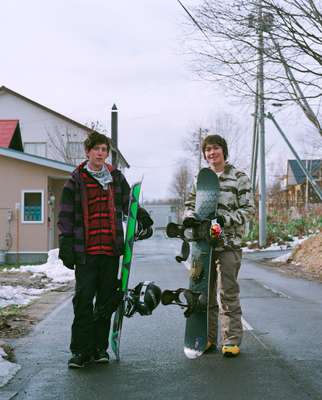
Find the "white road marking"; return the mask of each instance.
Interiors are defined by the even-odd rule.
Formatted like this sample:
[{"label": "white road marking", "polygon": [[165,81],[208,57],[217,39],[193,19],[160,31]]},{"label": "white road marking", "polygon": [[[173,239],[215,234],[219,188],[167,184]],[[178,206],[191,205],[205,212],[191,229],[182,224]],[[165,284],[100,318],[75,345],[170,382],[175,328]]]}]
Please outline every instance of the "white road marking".
[{"label": "white road marking", "polygon": [[243,330],[246,331],[252,331],[254,330],[252,326],[242,317],[241,319],[242,319]]},{"label": "white road marking", "polygon": [[190,263],[189,259],[186,261],[182,262],[182,263],[186,268],[188,270],[192,269],[191,268],[191,261]]},{"label": "white road marking", "polygon": [[282,297],[290,299],[291,297],[282,292],[272,288],[269,286],[262,284],[262,286],[266,289],[279,296],[280,297]]}]

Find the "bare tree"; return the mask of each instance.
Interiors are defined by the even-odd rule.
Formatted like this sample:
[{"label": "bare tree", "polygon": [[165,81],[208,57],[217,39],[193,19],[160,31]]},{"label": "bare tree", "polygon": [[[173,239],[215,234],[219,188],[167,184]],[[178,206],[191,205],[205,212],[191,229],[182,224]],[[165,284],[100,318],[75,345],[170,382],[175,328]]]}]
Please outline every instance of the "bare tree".
[{"label": "bare tree", "polygon": [[206,166],[202,152],[202,143],[205,137],[210,134],[217,134],[225,138],[228,146],[229,154],[229,162],[245,170],[249,170],[250,166],[250,143],[247,143],[246,138],[246,130],[231,114],[224,112],[214,117],[215,118],[209,123],[207,128],[199,127],[189,132],[185,138],[183,144],[183,148],[188,151],[191,168],[194,174],[198,172],[202,166]]},{"label": "bare tree", "polygon": [[[50,156],[58,160],[61,160],[67,163],[75,165],[84,159],[85,155],[83,143],[87,135],[86,131],[71,128],[71,127],[62,125],[62,126],[57,125],[46,129],[47,136],[48,140],[48,144],[50,148]],[[99,121],[94,121],[89,124],[89,128],[93,131],[98,131],[98,127],[99,128],[103,127]]]},{"label": "bare tree", "polygon": [[189,161],[191,166],[191,170],[197,173],[201,168],[203,164],[202,143],[205,137],[210,133],[210,129],[199,126],[188,133],[183,142],[183,148],[188,152],[189,156]]},{"label": "bare tree", "polygon": [[51,150],[50,152],[52,157],[70,164],[74,164],[72,155],[71,143],[75,142],[75,137],[72,131],[69,127],[62,127],[56,126],[51,129],[47,129],[48,144]]},{"label": "bare tree", "polygon": [[[318,65],[322,65],[322,55],[321,51],[322,43],[322,2],[319,0],[262,0],[263,5],[269,13],[275,16],[278,24],[275,36],[283,41],[288,43],[289,47],[298,51],[298,54],[309,57],[309,59],[316,61]],[[308,72],[321,76],[321,70],[313,71],[306,65],[302,64],[300,72],[303,73]],[[300,67],[300,60],[298,63]]]},{"label": "bare tree", "polygon": [[247,143],[247,131],[231,114],[227,113],[223,113],[217,116],[211,125],[211,131],[216,133],[225,138],[228,148],[229,155],[228,158],[230,163],[238,167],[248,171],[250,168],[250,147],[251,143]]},{"label": "bare tree", "polygon": [[[205,79],[218,82],[239,95],[254,97],[256,90],[256,82],[258,74],[258,64],[259,52],[263,53],[265,64],[265,99],[283,103],[297,103],[306,116],[315,126],[322,136],[321,126],[316,110],[320,104],[314,104],[322,95],[322,34],[322,28],[321,1],[302,0],[227,0],[220,2],[216,0],[203,0],[201,4],[193,9],[194,18],[189,17],[190,25],[194,26],[198,32],[202,31],[203,35],[192,36],[192,53],[195,59],[194,66],[199,75]],[[263,32],[265,45],[263,49],[259,46],[258,35],[259,29]]]},{"label": "bare tree", "polygon": [[305,134],[301,134],[299,138],[299,142],[301,143],[301,156],[305,159],[322,159],[322,141],[320,137],[316,135],[316,130],[311,127],[313,126],[309,126],[304,128],[304,130]]},{"label": "bare tree", "polygon": [[102,121],[98,120],[94,121],[91,121],[85,124],[92,130],[95,131],[97,131],[106,135],[106,136],[110,136],[110,134],[104,125],[104,124]]},{"label": "bare tree", "polygon": [[184,209],[184,205],[188,195],[190,188],[192,184],[192,179],[193,179],[191,171],[186,161],[182,161],[178,166],[174,173],[174,175],[171,183],[170,190],[171,194],[174,195],[177,200],[177,207],[178,207],[177,211],[178,221],[181,221],[182,219]]}]

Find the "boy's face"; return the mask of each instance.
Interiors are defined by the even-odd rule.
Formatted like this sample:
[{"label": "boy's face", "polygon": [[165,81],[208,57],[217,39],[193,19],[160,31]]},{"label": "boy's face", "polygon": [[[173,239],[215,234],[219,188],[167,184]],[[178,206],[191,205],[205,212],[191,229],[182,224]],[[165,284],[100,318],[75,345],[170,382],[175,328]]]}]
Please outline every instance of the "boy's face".
[{"label": "boy's face", "polygon": [[88,151],[86,151],[86,155],[88,159],[90,167],[95,170],[101,170],[102,166],[104,165],[105,161],[108,156],[109,152],[106,144],[97,144],[92,148]]},{"label": "boy's face", "polygon": [[216,144],[210,144],[205,147],[205,153],[204,151],[206,161],[207,161],[210,166],[219,167],[225,164],[224,154],[223,151],[222,147]]}]

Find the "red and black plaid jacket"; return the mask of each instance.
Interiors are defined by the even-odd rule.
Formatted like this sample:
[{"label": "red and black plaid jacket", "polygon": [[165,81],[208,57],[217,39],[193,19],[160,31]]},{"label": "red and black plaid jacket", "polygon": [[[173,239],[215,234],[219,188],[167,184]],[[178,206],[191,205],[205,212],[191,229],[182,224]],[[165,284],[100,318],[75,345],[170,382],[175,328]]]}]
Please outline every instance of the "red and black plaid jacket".
[{"label": "red and black plaid jacket", "polygon": [[[82,176],[82,173],[85,161],[75,169],[70,179],[66,183],[63,190],[60,205],[60,210],[58,218],[58,227],[62,236],[73,237],[73,250],[75,254],[75,264],[85,264],[86,260],[86,251],[89,241],[89,234],[90,220],[88,210],[88,196],[86,186]],[[114,210],[115,226],[115,237],[112,242],[113,252],[116,256],[123,254],[124,241],[123,226],[123,214],[127,214],[128,210],[130,189],[129,185],[124,176],[119,170],[115,169],[110,165],[108,167],[113,179],[112,185],[115,212]]]},{"label": "red and black plaid jacket", "polygon": [[88,239],[86,245],[86,253],[95,255],[98,254],[115,255],[115,250],[113,246],[115,242],[116,234],[115,205],[114,207],[114,195],[112,186],[108,185],[107,190],[103,190],[102,186],[84,169],[81,172],[81,176],[86,188],[87,193],[88,215]]}]

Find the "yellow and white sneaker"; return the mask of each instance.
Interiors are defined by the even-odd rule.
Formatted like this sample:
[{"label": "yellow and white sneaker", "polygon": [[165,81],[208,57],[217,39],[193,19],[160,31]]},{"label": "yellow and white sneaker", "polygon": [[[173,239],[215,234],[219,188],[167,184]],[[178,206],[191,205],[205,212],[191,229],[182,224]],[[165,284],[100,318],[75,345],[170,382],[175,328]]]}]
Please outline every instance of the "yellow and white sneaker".
[{"label": "yellow and white sneaker", "polygon": [[224,345],[222,348],[222,352],[223,356],[228,357],[235,357],[239,355],[240,353],[240,349],[238,345]]}]

